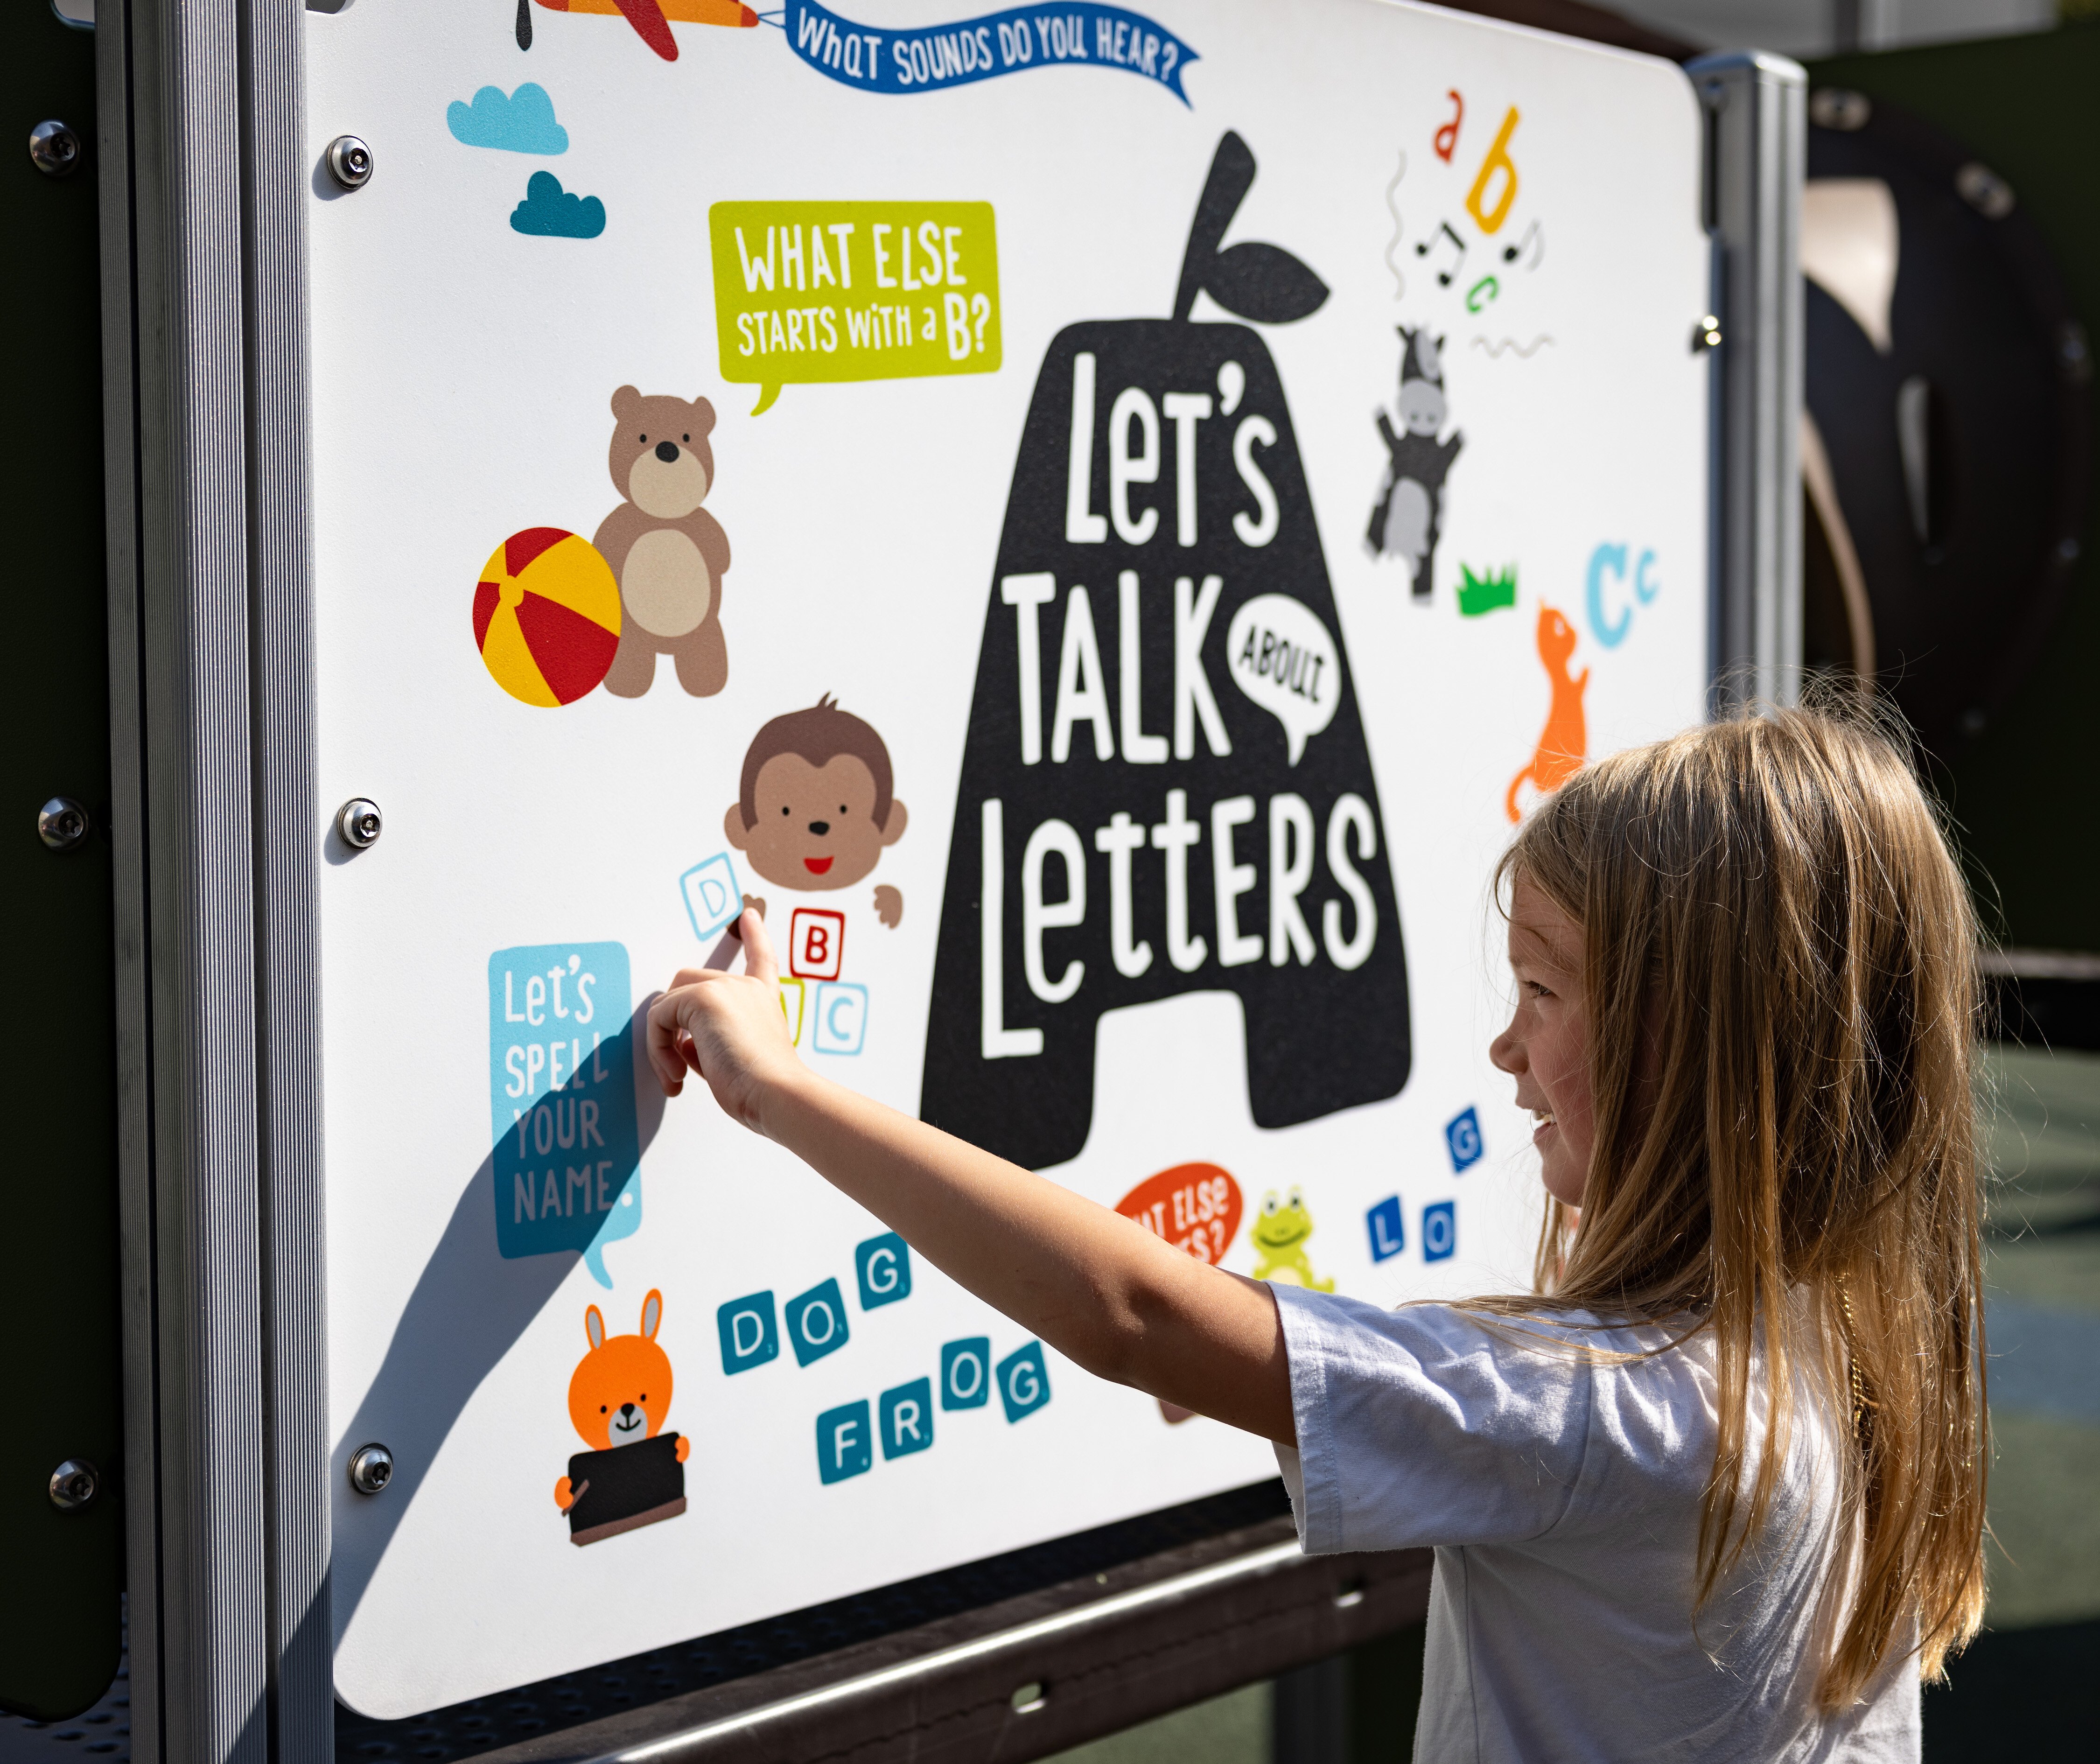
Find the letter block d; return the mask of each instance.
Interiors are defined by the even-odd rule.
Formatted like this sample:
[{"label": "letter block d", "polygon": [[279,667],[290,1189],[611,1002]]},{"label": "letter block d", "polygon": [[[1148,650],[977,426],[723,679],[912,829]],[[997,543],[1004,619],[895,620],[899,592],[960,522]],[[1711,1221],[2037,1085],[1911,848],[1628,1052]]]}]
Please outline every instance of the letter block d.
[{"label": "letter block d", "polygon": [[725,1303],[717,1308],[717,1323],[724,1374],[730,1376],[775,1359],[780,1350],[773,1292],[767,1290]]}]

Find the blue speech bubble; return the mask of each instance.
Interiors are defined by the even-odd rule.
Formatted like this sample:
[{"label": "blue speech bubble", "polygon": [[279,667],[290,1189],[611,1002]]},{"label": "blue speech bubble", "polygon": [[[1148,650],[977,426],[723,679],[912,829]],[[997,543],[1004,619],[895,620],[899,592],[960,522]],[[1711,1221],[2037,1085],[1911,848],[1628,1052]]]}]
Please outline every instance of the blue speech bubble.
[{"label": "blue speech bubble", "polygon": [[622,944],[600,942],[524,946],[496,951],[488,964],[493,1195],[499,1251],[507,1259],[572,1250],[581,1253],[594,1279],[609,1290],[613,1283],[602,1259],[604,1246],[637,1233],[642,1222],[629,959]]}]

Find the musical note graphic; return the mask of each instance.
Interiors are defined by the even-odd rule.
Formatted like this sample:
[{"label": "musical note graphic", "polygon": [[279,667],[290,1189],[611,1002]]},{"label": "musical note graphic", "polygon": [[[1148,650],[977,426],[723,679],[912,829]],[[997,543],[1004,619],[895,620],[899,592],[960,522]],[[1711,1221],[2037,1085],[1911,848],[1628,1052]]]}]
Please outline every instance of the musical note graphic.
[{"label": "musical note graphic", "polygon": [[1464,112],[1464,102],[1459,92],[1454,89],[1448,91],[1447,95],[1455,106],[1454,117],[1436,130],[1434,138],[1434,152],[1448,165],[1452,161]]},{"label": "musical note graphic", "polygon": [[1440,287],[1449,287],[1462,266],[1468,247],[1448,222],[1440,223],[1437,232],[1414,246],[1417,257],[1427,258],[1432,250],[1440,250],[1442,240],[1448,239],[1454,252],[1447,267],[1437,271],[1436,280]]},{"label": "musical note graphic", "polygon": [[1542,260],[1543,240],[1541,223],[1534,219],[1520,240],[1505,247],[1501,254],[1505,263],[1515,262],[1527,249],[1531,254],[1526,269],[1536,269]]}]

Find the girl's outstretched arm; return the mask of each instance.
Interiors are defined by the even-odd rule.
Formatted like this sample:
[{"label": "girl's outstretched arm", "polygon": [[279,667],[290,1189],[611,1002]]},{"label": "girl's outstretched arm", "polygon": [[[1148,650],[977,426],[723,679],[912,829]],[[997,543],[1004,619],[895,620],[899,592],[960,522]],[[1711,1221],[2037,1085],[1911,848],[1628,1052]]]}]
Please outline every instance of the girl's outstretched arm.
[{"label": "girl's outstretched arm", "polygon": [[1089,1371],[1286,1444],[1295,1444],[1288,1369],[1276,1303],[1264,1286],[1200,1263],[1130,1220],[1041,1177],[809,1071],[791,1046],[777,994],[777,968],[762,918],[748,910],[740,922],[747,973],[685,970],[649,1012],[648,1056],[667,1094],[678,1095],[689,1069],[699,1074],[726,1113],[796,1154],[959,1282]]}]

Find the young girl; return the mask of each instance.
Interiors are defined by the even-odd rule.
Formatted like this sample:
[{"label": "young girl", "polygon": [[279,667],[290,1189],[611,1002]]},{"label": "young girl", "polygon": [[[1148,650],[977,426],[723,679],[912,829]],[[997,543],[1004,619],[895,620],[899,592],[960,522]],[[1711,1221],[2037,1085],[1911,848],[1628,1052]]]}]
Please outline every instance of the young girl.
[{"label": "young girl", "polygon": [[763,922],[744,916],[748,975],[686,972],[650,1012],[650,1056],[668,1092],[697,1070],[727,1112],[801,1157],[955,1278],[1086,1369],[1274,1440],[1308,1551],[1436,1546],[1418,1759],[1917,1760],[1920,1688],[1980,1621],[1985,1421],[1970,1069],[1977,1022],[1975,931],[1962,880],[1904,756],[1879,730],[1815,712],[1788,711],[1712,725],[1591,765],[1538,808],[1498,869],[1518,1003],[1489,1053],[1533,1115],[1546,1202],[1534,1294],[1386,1310],[1213,1270],[1106,1209],[811,1074],[788,1042]]}]

